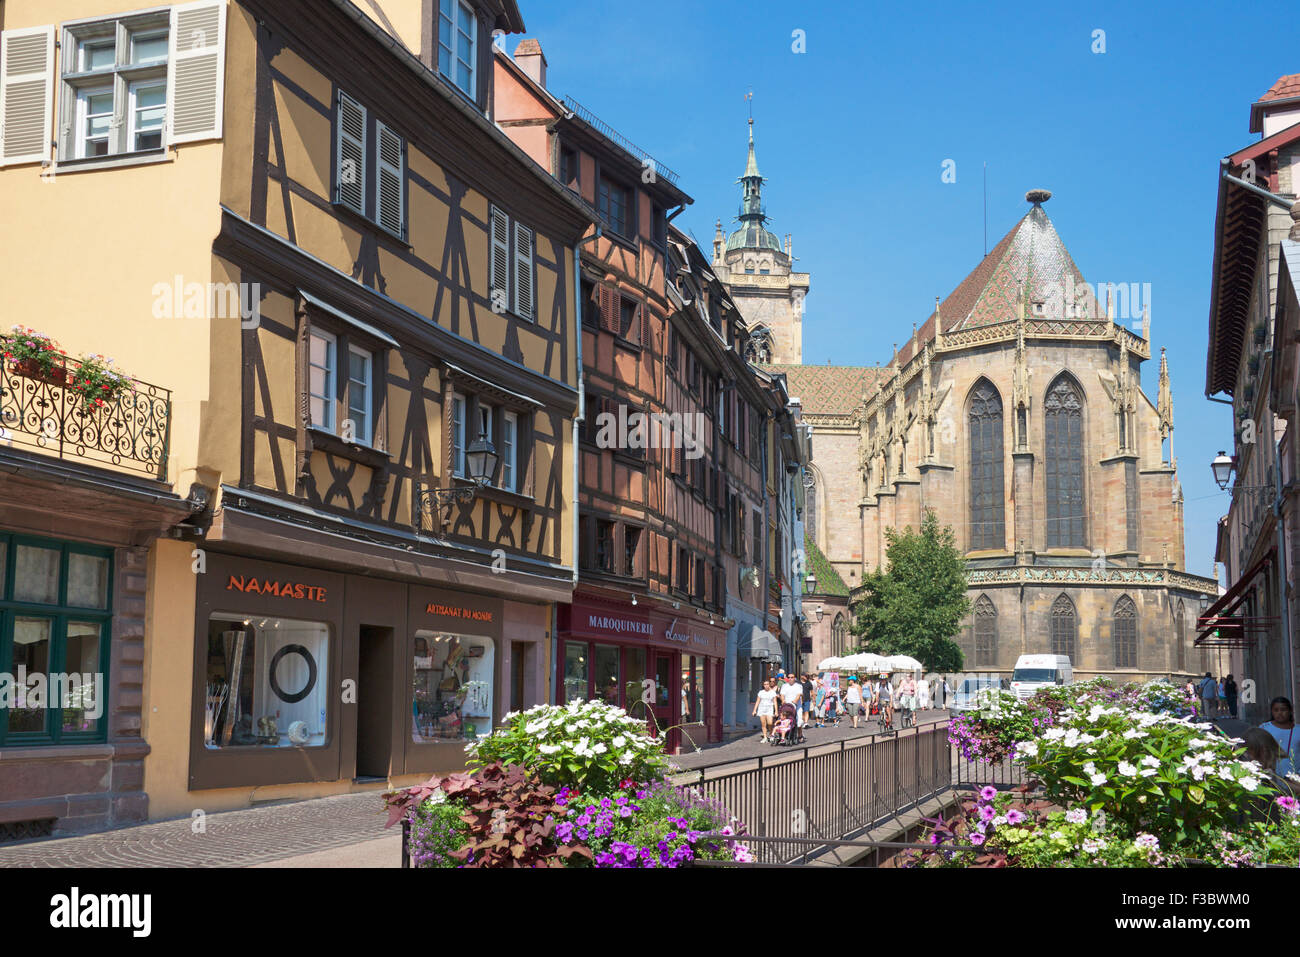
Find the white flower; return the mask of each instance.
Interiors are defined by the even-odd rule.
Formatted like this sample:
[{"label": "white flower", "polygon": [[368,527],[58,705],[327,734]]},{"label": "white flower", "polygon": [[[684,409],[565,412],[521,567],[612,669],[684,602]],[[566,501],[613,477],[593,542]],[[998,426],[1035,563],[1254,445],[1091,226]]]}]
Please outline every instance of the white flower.
[{"label": "white flower", "polygon": [[1131,740],[1149,736],[1149,733],[1133,728],[1131,728],[1123,732],[1122,736],[1124,739]]},{"label": "white flower", "polygon": [[544,754],[550,755],[558,752],[562,749],[560,745],[548,744],[541,744],[539,747],[539,751]]},{"label": "white flower", "polygon": [[1090,780],[1093,786],[1097,786],[1101,785],[1107,781],[1107,776],[1102,773],[1090,774]]},{"label": "white flower", "polygon": [[1137,772],[1137,768],[1133,765],[1123,760],[1121,760],[1118,765],[1119,773],[1125,776],[1135,776]]},{"label": "white flower", "polygon": [[1154,768],[1147,768],[1140,771],[1140,776],[1147,777],[1153,776],[1158,773],[1158,770]]},{"label": "white flower", "polygon": [[606,745],[602,742],[599,742],[591,749],[594,754],[600,754],[605,753],[608,749]]},{"label": "white flower", "polygon": [[618,735],[612,739],[613,746],[620,749],[624,747],[627,739],[622,735]]},{"label": "white flower", "polygon": [[1259,779],[1248,775],[1237,780],[1239,784],[1248,791],[1254,791],[1258,787],[1260,783]]},{"label": "white flower", "polygon": [[1153,768],[1157,768],[1161,765],[1159,759],[1151,755],[1147,755],[1142,758],[1140,762],[1143,765]]},{"label": "white flower", "polygon": [[1081,824],[1086,822],[1087,818],[1087,812],[1079,807],[1068,811],[1065,816],[1067,822],[1075,824]]},{"label": "white flower", "polygon": [[629,765],[634,761],[633,756],[629,753],[624,753],[618,760],[618,764],[625,766]]},{"label": "white flower", "polygon": [[1029,757],[1034,757],[1038,755],[1038,745],[1036,741],[1028,740],[1030,741],[1018,742],[1015,746],[1017,753]]}]

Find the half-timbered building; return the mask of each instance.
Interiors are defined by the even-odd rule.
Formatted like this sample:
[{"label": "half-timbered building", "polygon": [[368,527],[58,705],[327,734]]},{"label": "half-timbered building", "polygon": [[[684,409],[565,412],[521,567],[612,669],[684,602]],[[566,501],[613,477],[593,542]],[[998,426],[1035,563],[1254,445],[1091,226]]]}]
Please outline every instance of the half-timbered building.
[{"label": "half-timbered building", "polygon": [[[121,748],[113,735],[133,739],[132,761],[99,788],[113,821],[207,810],[405,780],[462,765],[466,742],[489,732],[506,712],[550,699],[555,611],[573,592],[580,342],[577,324],[578,245],[594,214],[492,123],[491,35],[523,30],[515,0],[441,0],[424,4],[215,0],[135,13],[96,3],[19,3],[5,5],[4,50],[31,84],[7,83],[5,106],[55,132],[54,142],[7,124],[0,192],[18,215],[56,228],[0,238],[7,267],[28,266],[22,285],[3,282],[2,309],[85,351],[114,352],[126,370],[170,390],[168,433],[155,463],[148,522],[167,530],[113,537],[87,522],[77,541],[43,545],[66,575],[86,575],[80,554],[111,554],[136,589],[112,606],[72,607],[68,583],[15,608],[51,624],[60,646],[70,648],[76,620],[128,614],[143,625],[99,634],[109,656],[108,732],[75,747]],[[5,509],[0,524],[27,536],[35,519]],[[68,282],[65,241],[77,231],[77,283]],[[119,780],[133,782],[142,799],[115,806]],[[4,655],[28,641],[11,633],[5,604]]]}]

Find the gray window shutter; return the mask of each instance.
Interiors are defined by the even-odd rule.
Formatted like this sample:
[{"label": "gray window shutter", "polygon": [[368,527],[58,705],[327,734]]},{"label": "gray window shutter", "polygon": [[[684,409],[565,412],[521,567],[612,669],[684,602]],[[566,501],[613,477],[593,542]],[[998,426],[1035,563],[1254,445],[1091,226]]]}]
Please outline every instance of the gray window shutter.
[{"label": "gray window shutter", "polygon": [[366,180],[365,157],[366,108],[340,89],[338,96],[337,134],[336,149],[336,201],[365,216],[365,198],[364,185]]},{"label": "gray window shutter", "polygon": [[535,319],[533,258],[534,250],[534,231],[516,221],[515,226],[515,246],[516,268],[515,302],[514,311],[521,317],[531,320]]},{"label": "gray window shutter", "polygon": [[49,159],[53,105],[54,26],[32,28],[9,30],[0,35],[0,166],[43,161]]},{"label": "gray window shutter", "polygon": [[167,112],[168,145],[218,138],[222,136],[226,0],[202,0],[171,8],[169,42]]},{"label": "gray window shutter", "polygon": [[404,193],[405,182],[403,141],[401,137],[381,122],[376,122],[376,134],[378,150],[377,157],[376,198],[375,204],[376,220],[382,227],[405,239],[406,231]]},{"label": "gray window shutter", "polygon": [[510,241],[509,218],[502,209],[492,206],[490,210],[491,251],[489,284],[491,301],[496,312],[495,304],[499,301],[503,308],[510,306],[508,274],[510,255]]}]

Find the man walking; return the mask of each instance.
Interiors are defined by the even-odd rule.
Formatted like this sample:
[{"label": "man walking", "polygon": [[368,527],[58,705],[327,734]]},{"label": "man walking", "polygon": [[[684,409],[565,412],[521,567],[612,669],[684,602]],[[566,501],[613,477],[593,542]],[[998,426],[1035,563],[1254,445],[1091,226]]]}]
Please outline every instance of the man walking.
[{"label": "man walking", "polygon": [[1214,717],[1217,699],[1217,684],[1209,670],[1199,684],[1199,693],[1201,700],[1201,716],[1208,719]]}]

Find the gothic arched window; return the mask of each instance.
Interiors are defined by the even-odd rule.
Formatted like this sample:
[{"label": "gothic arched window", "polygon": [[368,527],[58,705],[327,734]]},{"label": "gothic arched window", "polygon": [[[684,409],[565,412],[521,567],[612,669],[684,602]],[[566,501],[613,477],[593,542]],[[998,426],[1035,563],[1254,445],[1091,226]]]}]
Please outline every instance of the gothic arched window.
[{"label": "gothic arched window", "polygon": [[1069,657],[1072,663],[1076,664],[1077,617],[1074,604],[1067,595],[1061,594],[1055,601],[1051,610],[1051,653],[1055,655],[1064,655]]},{"label": "gothic arched window", "polygon": [[989,381],[981,379],[976,385],[971,398],[969,417],[970,449],[970,550],[999,548],[1005,547],[1003,464],[1003,412],[999,393]]},{"label": "gothic arched window", "polygon": [[1122,596],[1115,605],[1113,616],[1113,631],[1115,650],[1115,668],[1137,668],[1137,611],[1133,600],[1127,596]]},{"label": "gothic arched window", "polygon": [[1046,512],[1046,547],[1085,547],[1083,477],[1082,394],[1072,378],[1062,374],[1048,390],[1044,403],[1045,426]]},{"label": "gothic arched window", "polygon": [[997,649],[997,610],[987,595],[981,595],[974,605],[975,666],[992,666],[996,665]]},{"label": "gothic arched window", "polygon": [[1175,624],[1176,656],[1176,665],[1177,671],[1181,672],[1185,670],[1185,608],[1183,603],[1180,599],[1177,606]]},{"label": "gothic arched window", "polygon": [[837,614],[832,627],[832,649],[831,654],[834,656],[842,656],[847,649],[847,626],[843,614]]}]

